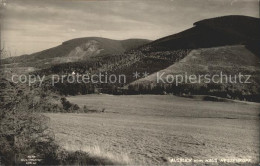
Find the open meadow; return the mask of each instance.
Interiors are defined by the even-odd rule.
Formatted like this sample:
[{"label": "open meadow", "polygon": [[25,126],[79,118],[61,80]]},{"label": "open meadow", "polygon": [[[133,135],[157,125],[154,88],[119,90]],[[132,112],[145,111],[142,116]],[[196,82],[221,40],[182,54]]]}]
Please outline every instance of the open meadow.
[{"label": "open meadow", "polygon": [[68,100],[82,107],[85,105],[91,109],[100,110],[100,112],[83,114],[69,113],[50,113],[46,114],[50,119],[50,128],[55,131],[56,140],[60,145],[69,150],[82,150],[94,155],[103,156],[122,163],[131,164],[165,164],[172,158],[189,158],[206,160],[209,159],[250,159],[256,163],[259,157],[259,112],[260,105],[255,103],[221,102],[215,102],[198,100],[187,98],[183,98],[170,95],[134,95],[116,96],[102,94],[104,95],[90,95],[67,97]]}]

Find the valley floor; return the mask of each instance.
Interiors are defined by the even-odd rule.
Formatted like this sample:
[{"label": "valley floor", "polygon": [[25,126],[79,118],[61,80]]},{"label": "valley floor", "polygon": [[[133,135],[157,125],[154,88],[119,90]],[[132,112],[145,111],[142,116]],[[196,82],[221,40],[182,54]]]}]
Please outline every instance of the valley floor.
[{"label": "valley floor", "polygon": [[54,130],[57,142],[65,148],[69,150],[83,150],[89,152],[90,154],[103,156],[115,160],[130,164],[163,164],[171,158],[189,158],[206,160],[209,159],[252,159],[252,161],[257,162],[259,155],[259,104],[252,104],[225,102],[215,102],[203,101],[167,95],[137,95],[129,96],[93,95],[68,97],[68,100],[81,106],[85,105],[92,109],[96,109],[100,110],[105,109],[105,113],[73,114],[45,114],[51,118],[50,127]]}]

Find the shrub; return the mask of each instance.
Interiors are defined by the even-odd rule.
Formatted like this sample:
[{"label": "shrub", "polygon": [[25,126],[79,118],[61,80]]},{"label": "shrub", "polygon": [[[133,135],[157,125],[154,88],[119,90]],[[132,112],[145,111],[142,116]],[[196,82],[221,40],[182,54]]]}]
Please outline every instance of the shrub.
[{"label": "shrub", "polygon": [[[27,165],[20,159],[26,159],[28,155],[32,156],[32,155],[43,160],[37,162],[37,165],[106,165],[110,165],[114,163],[106,159],[91,156],[87,153],[81,151],[73,152],[69,152],[58,146],[55,141],[55,136],[48,127],[49,118],[39,113],[38,111],[34,112],[35,110],[45,107],[48,109],[53,106],[47,103],[38,102],[42,104],[40,104],[35,108],[30,101],[34,96],[31,94],[24,94],[18,95],[14,94],[10,97],[13,99],[0,106],[0,148],[1,164],[6,165]],[[72,108],[79,111],[79,106],[69,103],[64,97],[62,100],[65,106],[70,106],[67,108]]]},{"label": "shrub", "polygon": [[89,111],[86,105],[84,105],[83,110],[84,113],[87,113]]}]

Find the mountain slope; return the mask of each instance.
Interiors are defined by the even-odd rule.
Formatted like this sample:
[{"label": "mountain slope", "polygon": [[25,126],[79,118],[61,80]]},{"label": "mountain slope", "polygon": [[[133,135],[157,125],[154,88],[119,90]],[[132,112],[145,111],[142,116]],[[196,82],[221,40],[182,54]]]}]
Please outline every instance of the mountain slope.
[{"label": "mountain slope", "polygon": [[[260,58],[254,54],[243,45],[235,45],[233,46],[227,46],[195,49],[190,52],[186,57],[165,69],[156,72],[152,74],[145,78],[140,79],[131,83],[130,86],[134,87],[140,85],[143,87],[149,87],[149,88],[164,84],[164,88],[165,87],[169,86],[169,92],[177,91],[173,87],[177,86],[176,88],[183,92],[187,92],[196,94],[197,93],[210,93],[219,95],[220,92],[223,98],[228,94],[236,93],[236,95],[241,96],[240,100],[247,96],[259,96],[260,92],[260,68],[259,64],[260,62]],[[196,75],[196,81],[198,81],[200,75],[203,76],[200,81],[196,83],[188,81],[185,81],[185,76],[189,77],[191,75]],[[243,75],[252,75],[248,81],[252,83],[243,83],[246,79],[246,77],[242,77],[242,82],[238,82],[238,76],[240,72]],[[237,76],[237,81],[233,83],[229,81],[226,84],[226,79],[224,76],[222,79],[223,82],[215,83],[221,80],[221,76],[220,78],[221,73],[229,78],[231,76],[233,82]],[[208,74],[210,79],[214,75],[219,75],[213,79],[209,82],[203,77]],[[180,75],[184,77],[178,80],[175,76]],[[254,101],[259,101],[258,97],[254,97]],[[173,76],[176,80],[169,79]],[[183,78],[183,82],[176,83],[177,81],[181,81]],[[206,91],[203,92],[202,89]],[[197,89],[198,91],[194,90]]]},{"label": "mountain slope", "polygon": [[[87,72],[94,74],[100,72],[106,72],[109,74],[126,74],[126,84],[112,84],[88,85],[88,89],[93,89],[97,87],[107,89],[109,93],[113,92],[116,87],[126,87],[125,85],[130,83],[129,91],[133,90],[139,93],[153,93],[152,87],[157,86],[157,91],[163,92],[168,85],[154,84],[154,73],[158,71],[164,71],[170,74],[186,73],[191,74],[213,74],[221,71],[225,74],[238,74],[239,70],[245,74],[251,74],[253,77],[253,84],[249,85],[236,84],[236,85],[227,84],[209,85],[202,84],[198,85],[187,85],[183,84],[178,87],[183,92],[198,92],[211,93],[217,87],[216,91],[221,92],[221,96],[233,93],[237,93],[233,96],[250,96],[255,99],[255,95],[260,94],[259,89],[260,82],[258,74],[260,75],[258,66],[259,58],[257,45],[260,43],[259,23],[259,19],[245,16],[224,16],[200,21],[194,24],[194,27],[174,35],[168,36],[146,44],[142,46],[135,40],[127,40],[123,41],[119,44],[113,40],[104,44],[96,39],[90,38],[86,44],[86,39],[75,39],[62,44],[73,48],[65,57],[70,60],[76,57],[82,59],[88,57],[88,61],[81,61],[59,64],[38,72],[40,74],[69,74],[73,72],[83,74]],[[82,90],[86,89],[86,85],[83,84],[77,87],[72,84],[61,84],[56,87],[62,93],[69,94],[90,93]],[[151,75],[143,79],[133,77],[134,72],[138,72],[142,78],[144,72]],[[106,54],[101,48],[110,48],[105,51],[116,52],[113,54]],[[176,91],[176,87],[169,85],[168,91]],[[127,50],[123,54],[121,50]]]},{"label": "mountain slope", "polygon": [[227,45],[232,45],[243,44],[248,46],[252,50],[258,50],[257,43],[260,43],[260,19],[251,17],[243,16],[225,16],[221,17],[213,18],[196,22],[193,27],[177,34],[172,35],[162,38],[150,43],[143,47],[143,50],[147,52],[154,51],[167,50],[184,49],[188,49],[205,48],[222,46]]},{"label": "mountain slope", "polygon": [[[174,75],[187,73],[190,74],[202,74],[224,72],[222,73],[238,74],[239,71],[248,73],[260,68],[259,64],[260,58],[255,55],[242,45],[237,45],[233,46],[227,46],[208,48],[195,49],[190,52],[186,57],[165,69],[158,71],[158,73],[165,73],[165,76],[170,74]],[[156,77],[157,79],[156,73],[154,73],[145,78],[140,79],[132,83],[143,83],[148,82],[146,83],[156,82]]]},{"label": "mountain slope", "polygon": [[[260,43],[260,19],[251,17],[243,16],[223,16],[225,17],[220,17],[203,20],[198,22],[194,23],[194,27],[191,28],[182,32],[159,39],[145,45],[130,53],[131,54],[141,56],[140,60],[127,68],[123,67],[122,71],[126,71],[127,75],[136,71],[141,73],[143,72],[152,73],[166,68],[173,64],[178,62],[187,56],[191,50],[195,49],[204,48],[208,48],[237,45],[242,45],[246,46],[236,47],[232,48],[233,52],[227,55],[226,59],[220,59],[220,62],[227,60],[234,64],[239,63],[233,60],[232,54],[239,55],[240,51],[248,53],[248,56],[253,54],[259,57],[259,52],[258,43]],[[242,59],[248,59],[247,55],[243,53]],[[134,81],[133,77],[129,75],[129,82]],[[224,52],[218,52],[220,57],[225,54],[225,50]],[[208,63],[211,63],[210,59]]]},{"label": "mountain slope", "polygon": [[41,68],[55,64],[63,63],[68,62],[73,62],[81,60],[85,60],[93,56],[105,56],[113,54],[121,54],[128,50],[136,48],[151,41],[144,39],[142,39],[117,40],[105,39],[107,38],[90,37],[82,38],[74,39],[64,42],[60,45],[56,47],[52,48],[39,52],[28,55],[24,55],[17,57],[8,58],[3,60],[3,64],[18,63],[18,66],[34,67],[36,66]]}]

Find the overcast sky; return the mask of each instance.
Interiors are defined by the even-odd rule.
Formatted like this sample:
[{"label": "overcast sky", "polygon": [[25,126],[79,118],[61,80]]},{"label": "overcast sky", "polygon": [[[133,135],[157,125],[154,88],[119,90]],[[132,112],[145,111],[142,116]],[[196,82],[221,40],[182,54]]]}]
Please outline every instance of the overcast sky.
[{"label": "overcast sky", "polygon": [[243,15],[259,17],[259,7],[258,0],[108,0],[104,1],[96,0],[32,0],[7,0],[4,19],[3,36],[5,48],[12,52],[13,57],[23,54],[28,54],[46,49],[60,44],[64,41],[75,38],[94,36],[115,39],[142,38],[155,40],[156,39],[182,31],[192,26],[194,22],[202,19],[226,15]]}]

